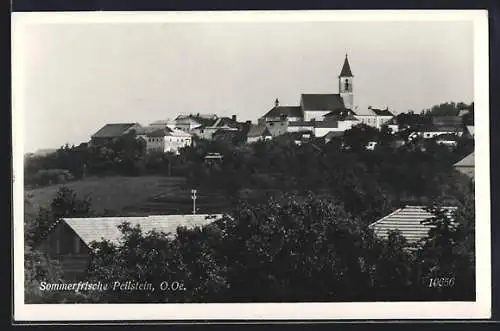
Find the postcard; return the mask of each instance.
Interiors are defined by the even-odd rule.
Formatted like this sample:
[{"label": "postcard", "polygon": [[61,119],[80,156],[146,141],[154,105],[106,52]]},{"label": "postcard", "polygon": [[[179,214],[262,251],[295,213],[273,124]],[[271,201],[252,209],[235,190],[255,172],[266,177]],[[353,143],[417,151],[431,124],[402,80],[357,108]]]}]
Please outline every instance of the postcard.
[{"label": "postcard", "polygon": [[132,12],[12,13],[13,144],[14,314],[15,321],[127,321],[274,320],[283,321],[439,319],[483,319],[491,316],[488,54],[488,16],[486,10],[384,11],[324,11]]}]

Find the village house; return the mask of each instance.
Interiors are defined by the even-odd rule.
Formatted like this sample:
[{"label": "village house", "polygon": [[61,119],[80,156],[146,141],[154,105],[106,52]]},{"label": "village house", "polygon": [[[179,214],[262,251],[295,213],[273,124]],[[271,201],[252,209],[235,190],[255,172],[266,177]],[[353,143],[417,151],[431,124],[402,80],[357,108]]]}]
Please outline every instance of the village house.
[{"label": "village house", "polygon": [[247,143],[253,143],[259,141],[269,140],[272,139],[272,136],[268,129],[266,125],[261,123],[262,124],[253,124],[251,125],[247,135]]},{"label": "village house", "polygon": [[[424,206],[415,206],[407,205],[385,216],[368,226],[373,230],[376,236],[382,239],[387,239],[389,231],[399,231],[401,235],[405,238],[410,246],[417,244],[422,239],[426,237],[432,226],[427,224],[422,224],[422,222],[435,216],[424,208]],[[449,216],[451,217],[453,212],[457,207],[444,207],[447,211]]]},{"label": "village house", "polygon": [[93,251],[91,243],[106,240],[119,246],[121,238],[121,233],[118,226],[127,221],[132,227],[139,226],[144,234],[153,230],[164,233],[173,238],[178,227],[195,228],[209,224],[221,218],[222,214],[196,214],[194,215],[156,215],[140,217],[106,217],[84,218],[63,218],[51,226],[40,243],[35,248],[39,251],[44,252],[50,258],[59,262],[64,280],[83,279],[91,260]]},{"label": "village house", "polygon": [[474,152],[472,152],[472,153],[468,155],[461,160],[454,164],[454,168],[458,171],[474,179],[475,175],[475,165]]},{"label": "village house", "polygon": [[213,119],[208,119],[203,121],[204,123],[198,127],[195,128],[190,132],[198,137],[198,138],[203,139],[211,140],[216,132],[227,131],[232,131],[237,132],[241,130],[242,124],[237,121],[237,116],[233,114],[231,118],[227,117],[220,117]]},{"label": "village house", "polygon": [[188,133],[178,129],[174,129],[169,132],[166,132],[164,138],[164,152],[168,152],[176,154],[179,154],[179,149],[192,145],[192,135]]},{"label": "village house", "polygon": [[138,123],[115,123],[111,124],[107,124],[105,125],[95,133],[91,137],[91,141],[90,139],[89,145],[93,146],[97,146],[106,144],[110,143],[116,139],[134,131],[142,126]]},{"label": "village house", "polygon": [[[380,130],[384,124],[388,124],[394,118],[394,114],[388,110],[388,106],[384,109],[380,109],[369,106],[366,112],[362,112],[357,110],[355,115],[358,120],[362,123],[376,128]],[[398,130],[393,130],[394,133]]]}]

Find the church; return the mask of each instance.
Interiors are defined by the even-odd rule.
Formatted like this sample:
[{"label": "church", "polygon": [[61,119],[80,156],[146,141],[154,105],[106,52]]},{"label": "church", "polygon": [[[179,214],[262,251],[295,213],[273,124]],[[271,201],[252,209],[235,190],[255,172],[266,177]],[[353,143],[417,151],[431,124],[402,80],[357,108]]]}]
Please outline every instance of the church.
[{"label": "church", "polygon": [[279,135],[288,132],[310,131],[317,137],[322,137],[331,132],[342,132],[348,130],[359,123],[363,123],[374,126],[378,128],[385,122],[391,119],[393,115],[388,109],[382,110],[372,108],[368,108],[369,114],[357,115],[354,111],[354,93],[353,84],[354,76],[352,73],[347,53],[344,62],[338,78],[338,94],[302,94],[300,100],[300,106],[282,106],[276,98],[274,107],[259,119],[259,124],[267,127],[273,136]]}]

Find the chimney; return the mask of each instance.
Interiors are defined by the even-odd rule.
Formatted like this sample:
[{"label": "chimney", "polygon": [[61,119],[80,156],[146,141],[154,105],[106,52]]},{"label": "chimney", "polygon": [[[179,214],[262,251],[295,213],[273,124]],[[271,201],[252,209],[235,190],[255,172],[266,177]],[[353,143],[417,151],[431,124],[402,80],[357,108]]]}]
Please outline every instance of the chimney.
[{"label": "chimney", "polygon": [[237,115],[232,115],[232,117],[231,117],[233,121],[237,121]]},{"label": "chimney", "polygon": [[279,102],[278,98],[276,98],[275,103],[275,107],[278,107],[279,106]]}]

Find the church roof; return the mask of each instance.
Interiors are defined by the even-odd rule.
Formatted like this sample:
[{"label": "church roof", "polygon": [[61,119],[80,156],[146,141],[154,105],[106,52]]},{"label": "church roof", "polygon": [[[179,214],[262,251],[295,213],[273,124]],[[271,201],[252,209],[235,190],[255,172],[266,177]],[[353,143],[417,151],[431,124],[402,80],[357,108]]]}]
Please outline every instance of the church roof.
[{"label": "church roof", "polygon": [[346,56],[341,72],[339,77],[353,77],[348,60],[347,55]]},{"label": "church roof", "polygon": [[329,110],[346,109],[344,104],[343,99],[339,94],[302,94],[301,99],[302,97],[302,105],[304,111],[313,110]]},{"label": "church roof", "polygon": [[276,106],[278,107],[274,107],[266,113],[263,117],[279,117],[283,116],[290,117],[301,117],[303,116],[301,107],[299,106]]}]

